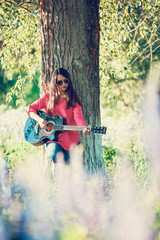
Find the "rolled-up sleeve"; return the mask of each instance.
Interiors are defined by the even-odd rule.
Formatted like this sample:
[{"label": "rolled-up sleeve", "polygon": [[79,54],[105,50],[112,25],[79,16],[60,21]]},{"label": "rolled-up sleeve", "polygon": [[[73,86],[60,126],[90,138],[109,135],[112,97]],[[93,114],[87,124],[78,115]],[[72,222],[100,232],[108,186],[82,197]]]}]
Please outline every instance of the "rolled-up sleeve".
[{"label": "rolled-up sleeve", "polygon": [[77,102],[76,105],[73,109],[73,119],[75,122],[77,126],[81,126],[86,125],[86,122],[83,116],[82,109],[81,107]]},{"label": "rolled-up sleeve", "polygon": [[29,116],[30,116],[30,112],[36,112],[37,114],[37,110],[46,109],[47,109],[47,104],[49,95],[47,94],[45,94],[45,95],[34,102],[28,106],[27,110],[26,111],[28,115]]}]

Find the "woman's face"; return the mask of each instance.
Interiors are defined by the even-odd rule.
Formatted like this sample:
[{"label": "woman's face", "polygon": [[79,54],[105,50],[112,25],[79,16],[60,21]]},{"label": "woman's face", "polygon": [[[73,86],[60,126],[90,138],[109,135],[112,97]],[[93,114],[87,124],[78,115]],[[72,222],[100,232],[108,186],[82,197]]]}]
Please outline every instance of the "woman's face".
[{"label": "woman's face", "polygon": [[67,90],[69,82],[69,79],[68,79],[62,75],[60,73],[57,77],[57,82],[56,83],[60,92],[65,92]]}]

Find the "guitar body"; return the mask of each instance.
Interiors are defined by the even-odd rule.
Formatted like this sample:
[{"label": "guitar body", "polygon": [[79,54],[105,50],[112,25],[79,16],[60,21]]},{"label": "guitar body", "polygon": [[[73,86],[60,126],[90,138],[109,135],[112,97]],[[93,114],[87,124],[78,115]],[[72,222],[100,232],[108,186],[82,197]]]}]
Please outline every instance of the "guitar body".
[{"label": "guitar body", "polygon": [[[32,144],[36,146],[39,146],[44,144],[49,140],[59,141],[58,140],[58,136],[61,131],[53,130],[49,132],[48,132],[40,127],[38,123],[33,119],[29,117],[28,118],[25,125],[24,132],[24,136],[26,140],[27,141]],[[37,113],[40,117],[44,119],[48,122],[54,125],[62,125],[63,123],[63,119],[60,115],[56,115],[52,117],[48,116],[45,112],[41,111],[37,111]]]}]

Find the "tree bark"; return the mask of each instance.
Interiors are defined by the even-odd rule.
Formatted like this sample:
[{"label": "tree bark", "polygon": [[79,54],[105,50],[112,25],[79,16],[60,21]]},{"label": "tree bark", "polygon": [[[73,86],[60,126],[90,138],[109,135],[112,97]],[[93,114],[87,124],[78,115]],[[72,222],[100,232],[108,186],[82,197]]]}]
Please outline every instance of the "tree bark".
[{"label": "tree bark", "polygon": [[[41,24],[42,63],[41,70],[42,90],[46,86],[49,81],[53,71],[58,67],[63,67],[68,70],[71,76],[74,87],[79,96],[82,103],[83,113],[87,123],[93,125],[91,126],[101,125],[100,114],[100,100],[99,77],[99,29],[100,31],[99,22],[99,0],[66,0],[39,0]],[[94,173],[105,173],[105,170],[102,151],[102,143],[101,136],[92,134],[89,136],[80,136],[85,149],[84,154],[84,163],[87,171]]]}]

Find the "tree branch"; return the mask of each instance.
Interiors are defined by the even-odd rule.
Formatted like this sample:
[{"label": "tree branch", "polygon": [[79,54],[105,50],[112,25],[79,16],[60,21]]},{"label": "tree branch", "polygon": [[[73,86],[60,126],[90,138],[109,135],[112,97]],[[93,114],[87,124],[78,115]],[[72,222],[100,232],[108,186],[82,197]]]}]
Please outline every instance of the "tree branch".
[{"label": "tree branch", "polygon": [[10,0],[6,0],[6,2],[7,2],[18,7],[22,8],[31,13],[33,12],[31,11],[27,8],[22,5],[23,4],[18,4]]},{"label": "tree branch", "polygon": [[144,57],[141,61],[142,62],[154,52],[160,47],[160,45],[157,46],[157,47]]},{"label": "tree branch", "polygon": [[27,2],[27,1],[23,3],[20,3],[20,5],[28,4],[32,4],[38,6],[38,4],[34,2],[30,1]]},{"label": "tree branch", "polygon": [[[160,40],[160,39],[156,39],[156,40],[147,46],[140,54],[140,55],[135,58],[131,64],[132,65],[141,55],[142,57],[142,55],[145,51],[145,50],[151,46],[156,42]],[[144,60],[143,58],[142,62]],[[155,49],[154,50],[155,52]],[[153,52],[153,51],[152,50],[152,52]],[[150,55],[150,54],[149,53],[149,55]],[[147,56],[148,56],[148,55],[147,54]]]},{"label": "tree branch", "polygon": [[137,29],[143,24],[147,17],[147,14],[144,19],[133,29],[130,31],[130,33],[136,30]]}]

